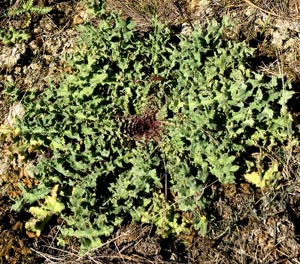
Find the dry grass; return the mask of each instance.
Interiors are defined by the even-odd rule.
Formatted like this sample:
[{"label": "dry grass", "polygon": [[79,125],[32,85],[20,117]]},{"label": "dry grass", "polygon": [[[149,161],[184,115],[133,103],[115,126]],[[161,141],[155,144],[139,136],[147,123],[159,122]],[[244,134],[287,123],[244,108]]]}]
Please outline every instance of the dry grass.
[{"label": "dry grass", "polygon": [[[300,1],[270,1],[262,0],[252,1],[248,0],[236,1],[229,0],[223,10],[223,14],[227,14],[237,21],[236,32],[237,39],[245,39],[251,42],[253,46],[258,47],[258,52],[257,56],[261,60],[256,62],[267,75],[283,75],[287,77],[292,81],[299,81],[300,71],[300,65],[298,61],[299,55],[300,40],[299,36],[300,30],[300,15],[299,11]],[[281,71],[279,71],[278,63],[280,63]]]},{"label": "dry grass", "polygon": [[[148,225],[143,225],[131,224],[121,228],[115,233],[114,237],[105,242],[101,247],[97,248],[82,255],[74,247],[70,245],[68,249],[64,250],[53,246],[46,246],[43,252],[35,249],[32,250],[45,259],[45,264],[56,264],[60,263],[67,264],[90,263],[96,264],[111,263],[159,263],[164,264],[169,262],[162,260],[159,254],[160,250],[158,240],[161,239],[157,236],[152,234],[152,227]],[[52,242],[48,242],[47,244],[53,244],[55,238],[55,234],[54,232]]]},{"label": "dry grass", "polygon": [[186,11],[184,1],[172,0],[111,0],[107,0],[106,3],[108,11],[114,10],[114,11],[122,13],[123,17],[127,18],[128,17],[132,18],[135,22],[138,30],[143,31],[147,31],[151,28],[153,17],[156,16],[160,22],[170,25],[180,25],[187,19],[186,15]]}]

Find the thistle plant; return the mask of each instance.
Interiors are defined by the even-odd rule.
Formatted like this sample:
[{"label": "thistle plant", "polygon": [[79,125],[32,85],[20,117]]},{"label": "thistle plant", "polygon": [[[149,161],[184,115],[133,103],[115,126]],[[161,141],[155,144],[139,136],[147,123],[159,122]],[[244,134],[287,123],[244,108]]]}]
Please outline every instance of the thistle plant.
[{"label": "thistle plant", "polygon": [[[255,52],[244,43],[237,43],[223,38],[223,30],[231,26],[226,19],[219,23],[212,21],[206,29],[197,29],[189,36],[175,35],[167,28],[155,22],[151,32],[141,37],[131,21],[123,21],[118,15],[102,13],[102,19],[98,26],[86,24],[78,28],[81,33],[74,51],[65,59],[73,72],[63,76],[59,86],[52,85],[40,94],[28,93],[24,100],[26,113],[19,125],[21,135],[29,148],[33,145],[39,160],[36,166],[34,176],[40,183],[33,189],[24,189],[23,195],[12,208],[45,213],[45,218],[57,214],[66,221],[60,232],[59,243],[63,245],[66,237],[76,237],[80,242],[83,251],[99,246],[103,237],[108,236],[126,220],[139,221],[154,224],[161,235],[166,236],[172,233],[186,233],[197,229],[203,236],[208,228],[210,196],[205,195],[205,187],[214,181],[222,183],[233,183],[246,172],[256,169],[250,158],[252,148],[267,148],[274,149],[290,139],[291,117],[286,108],[287,101],[292,95],[289,83],[282,87],[282,81],[275,77],[270,78],[251,70],[246,60]],[[50,199],[59,207],[51,212]],[[152,99],[156,102],[154,109],[147,110]],[[30,230],[36,230],[32,223],[38,223],[31,219]],[[35,215],[41,223],[45,222],[41,216]],[[42,210],[37,210],[36,203],[41,204]],[[55,189],[55,196],[49,194]]]}]

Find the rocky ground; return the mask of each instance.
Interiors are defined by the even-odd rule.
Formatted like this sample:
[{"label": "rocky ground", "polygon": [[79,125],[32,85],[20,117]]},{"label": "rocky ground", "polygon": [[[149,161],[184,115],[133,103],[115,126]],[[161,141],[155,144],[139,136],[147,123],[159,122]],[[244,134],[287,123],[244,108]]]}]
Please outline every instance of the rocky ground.
[{"label": "rocky ground", "polygon": [[[89,11],[84,3],[79,1],[47,0],[34,1],[32,5],[50,9],[44,14],[26,11],[14,15],[13,10],[22,8],[22,1],[6,1],[1,2],[0,13],[0,147],[0,263],[234,263],[300,263],[300,165],[299,149],[291,149],[288,153],[271,155],[280,163],[283,177],[275,190],[260,190],[245,182],[224,186],[217,184],[210,186],[209,191],[215,196],[211,212],[214,217],[207,236],[203,238],[195,234],[188,237],[183,236],[164,239],[156,235],[152,227],[145,225],[130,224],[121,228],[100,248],[83,256],[78,256],[76,240],[70,241],[65,249],[56,249],[54,241],[61,219],[54,219],[39,238],[25,231],[24,224],[29,215],[10,211],[11,200],[20,194],[19,183],[29,187],[35,184],[28,174],[26,165],[22,161],[22,153],[14,139],[13,133],[4,133],[5,128],[12,125],[15,116],[23,113],[20,105],[11,103],[4,91],[9,86],[16,86],[21,94],[33,88],[41,90],[46,89],[49,79],[59,82],[59,75],[69,70],[63,61],[61,55],[72,50],[77,33],[76,27],[89,18]],[[151,10],[155,10],[160,20],[166,22],[187,34],[196,24],[203,25],[211,18],[219,19],[226,14],[236,20],[236,26],[230,37],[238,41],[245,40],[252,46],[258,48],[253,66],[269,75],[283,74],[292,81],[296,90],[299,85],[300,75],[300,5],[298,1],[231,0],[209,1],[159,1],[107,0],[107,6],[109,10],[123,11],[123,17],[132,16],[141,32],[149,30],[151,23]],[[290,106],[296,120],[298,117],[298,97],[295,97]],[[145,8],[145,2],[150,4]],[[98,23],[95,17],[93,23]]]}]

